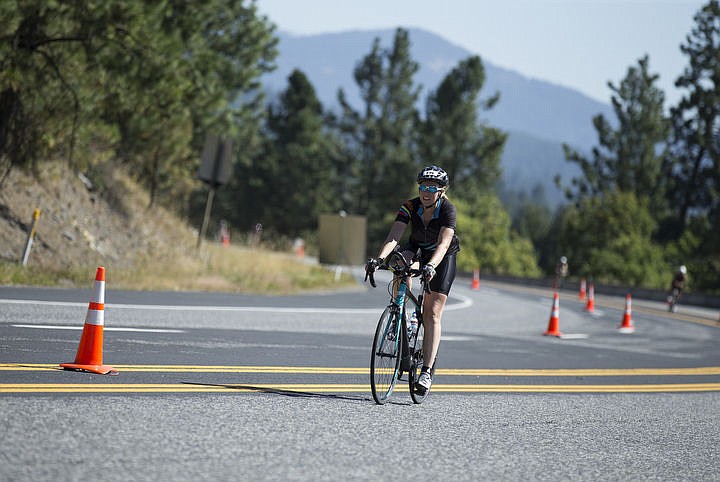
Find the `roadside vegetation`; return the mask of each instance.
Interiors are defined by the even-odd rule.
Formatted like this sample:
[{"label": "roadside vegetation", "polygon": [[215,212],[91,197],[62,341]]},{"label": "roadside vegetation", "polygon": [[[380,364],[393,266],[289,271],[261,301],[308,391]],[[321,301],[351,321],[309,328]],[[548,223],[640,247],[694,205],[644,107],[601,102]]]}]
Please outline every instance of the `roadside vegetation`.
[{"label": "roadside vegetation", "polygon": [[[216,227],[223,220],[234,233],[246,233],[261,223],[267,239],[315,239],[320,214],[341,212],[368,217],[368,253],[377,250],[400,203],[417,192],[412,178],[423,165],[438,164],[450,172],[450,198],[459,205],[461,251],[458,261],[460,270],[533,277],[551,275],[560,256],[569,257],[571,276],[653,288],[666,288],[673,271],[683,263],[689,270],[688,289],[720,295],[720,1],[710,0],[697,12],[692,29],[679,48],[688,61],[675,83],[684,92],[677,105],[666,105],[648,56],[630,60],[625,78],[608,83],[615,118],[593,118],[599,144],[589,154],[564,145],[566,159],[582,169],[578,179],[556,179],[569,201],[554,212],[543,208],[541,199],[521,199],[513,206],[502,205],[497,191],[506,134],[483,120],[483,114],[503,101],[498,93],[485,91],[485,70],[480,56],[471,56],[450,69],[440,84],[425,91],[413,79],[420,66],[411,57],[409,31],[398,27],[390,47],[376,40],[352,70],[362,106],[351,106],[344,91],[337,91],[337,106],[322,106],[309,78],[300,70],[293,71],[283,92],[263,92],[260,77],[274,68],[278,40],[271,20],[259,14],[256,2],[234,0],[74,2],[11,0],[0,3],[0,177],[0,201],[18,195],[17,186],[5,180],[13,169],[38,174],[43,164],[63,159],[73,176],[80,174],[92,182],[98,196],[113,190],[102,171],[124,170],[147,191],[147,207],[164,207],[191,226],[200,226],[208,190],[196,177],[206,134],[214,134],[234,141],[232,176],[217,192],[210,225]],[[21,231],[23,215],[5,207],[0,213],[8,229]],[[139,251],[132,262],[117,272],[150,274]],[[75,269],[62,262],[63,251],[54,251],[61,279],[73,280]],[[67,236],[97,245],[98,236],[89,228]],[[213,284],[203,265],[194,266],[195,282]],[[287,287],[287,280],[267,279],[246,286]],[[216,282],[244,283],[229,272]],[[26,276],[7,266],[8,279]],[[298,274],[298,287],[314,283]],[[122,206],[123,197],[103,197]]]},{"label": "roadside vegetation", "polygon": [[[271,294],[289,294],[355,288],[359,287],[357,279],[346,273],[336,276],[334,271],[312,263],[304,262],[289,253],[281,253],[264,249],[233,246],[210,245],[202,248],[199,255],[176,256],[171,259],[146,259],[129,268],[107,266],[107,289],[135,290],[202,291]],[[70,268],[48,269],[31,265],[23,266],[15,262],[1,261],[0,266],[0,285],[68,287],[90,288],[95,275],[96,264],[77,265]]]},{"label": "roadside vegetation", "polygon": [[92,181],[75,176],[64,162],[42,163],[35,176],[16,169],[6,178],[16,189],[13,197],[0,191],[0,201],[12,222],[20,228],[25,228],[35,207],[41,211],[36,228],[36,235],[25,267],[21,263],[27,238],[26,229],[0,229],[0,285],[22,285],[90,288],[98,265],[106,267],[108,289],[155,290],[186,290],[284,294],[358,287],[357,280],[346,274],[336,278],[334,267],[322,267],[314,261],[316,253],[309,248],[306,256],[299,257],[290,239],[253,236],[233,231],[231,242],[225,247],[216,236],[206,238],[198,249],[198,232],[169,209],[159,206],[148,208],[149,193],[121,168],[96,169]]}]

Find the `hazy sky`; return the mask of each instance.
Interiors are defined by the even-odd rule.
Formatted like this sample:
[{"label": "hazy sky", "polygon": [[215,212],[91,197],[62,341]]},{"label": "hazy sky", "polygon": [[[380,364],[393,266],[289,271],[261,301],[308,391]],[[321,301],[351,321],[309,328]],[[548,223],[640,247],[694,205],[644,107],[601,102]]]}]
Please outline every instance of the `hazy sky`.
[{"label": "hazy sky", "polygon": [[650,56],[649,71],[661,75],[656,85],[666,92],[666,104],[676,102],[680,95],[673,84],[687,64],[687,59],[678,48],[694,25],[693,17],[708,1],[686,0],[257,0],[258,9],[281,30],[297,34],[307,34],[402,27],[419,27],[435,33],[496,65],[514,70],[526,76],[549,81],[576,89],[597,100],[609,103],[611,93],[606,83],[610,81],[617,85],[625,77],[628,68],[646,53]]}]

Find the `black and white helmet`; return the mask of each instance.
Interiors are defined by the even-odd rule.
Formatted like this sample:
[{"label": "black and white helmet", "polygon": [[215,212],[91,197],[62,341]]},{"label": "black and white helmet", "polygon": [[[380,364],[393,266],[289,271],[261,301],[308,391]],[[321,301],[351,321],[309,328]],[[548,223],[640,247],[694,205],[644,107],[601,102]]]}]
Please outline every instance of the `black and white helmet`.
[{"label": "black and white helmet", "polygon": [[445,170],[437,166],[434,165],[426,167],[418,174],[417,179],[418,185],[424,181],[434,181],[444,187],[449,183],[449,177]]}]

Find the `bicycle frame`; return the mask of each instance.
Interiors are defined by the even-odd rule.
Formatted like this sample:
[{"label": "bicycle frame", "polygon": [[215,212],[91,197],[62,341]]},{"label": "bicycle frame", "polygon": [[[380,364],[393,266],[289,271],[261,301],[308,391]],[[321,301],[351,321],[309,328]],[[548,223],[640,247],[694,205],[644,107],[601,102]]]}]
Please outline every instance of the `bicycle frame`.
[{"label": "bicycle frame", "polygon": [[418,320],[418,324],[423,323],[422,316],[422,308],[423,296],[421,293],[417,298],[409,288],[406,277],[395,277],[400,279],[398,280],[397,293],[391,301],[391,305],[395,307],[401,321],[401,334],[400,338],[401,346],[401,357],[400,370],[406,372],[410,370],[410,353],[409,342],[407,334],[408,333],[406,307],[406,298],[409,298],[415,310]]}]

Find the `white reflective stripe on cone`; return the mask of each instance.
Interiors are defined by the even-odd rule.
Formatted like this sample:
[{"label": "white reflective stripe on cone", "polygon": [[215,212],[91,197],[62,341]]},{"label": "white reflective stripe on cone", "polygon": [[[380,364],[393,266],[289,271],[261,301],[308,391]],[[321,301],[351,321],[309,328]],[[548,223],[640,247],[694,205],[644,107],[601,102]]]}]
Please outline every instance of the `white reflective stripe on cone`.
[{"label": "white reflective stripe on cone", "polygon": [[88,310],[86,318],[85,323],[88,324],[100,326],[104,326],[104,310]]}]

